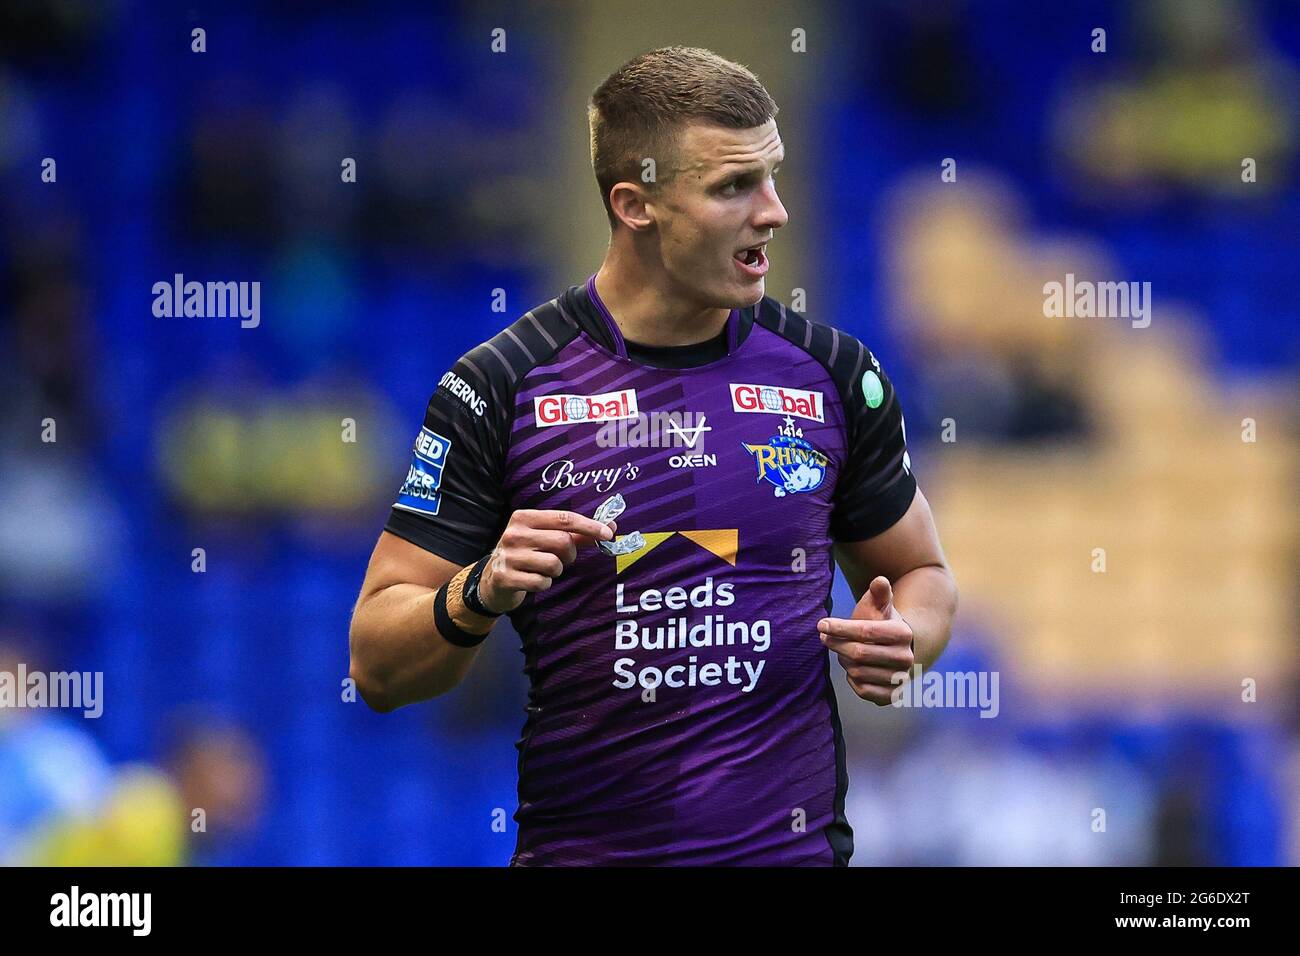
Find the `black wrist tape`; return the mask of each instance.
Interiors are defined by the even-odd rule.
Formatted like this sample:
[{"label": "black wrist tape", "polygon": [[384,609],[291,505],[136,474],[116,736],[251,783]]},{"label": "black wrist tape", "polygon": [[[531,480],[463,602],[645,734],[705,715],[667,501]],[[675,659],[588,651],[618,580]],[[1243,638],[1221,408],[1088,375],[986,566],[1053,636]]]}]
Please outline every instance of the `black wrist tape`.
[{"label": "black wrist tape", "polygon": [[471,583],[476,584],[480,581],[485,568],[491,557],[491,553],[483,557],[474,565],[462,584],[461,600],[469,610],[482,616],[495,617],[500,616],[500,612],[495,612],[489,609],[483,604],[479,587],[470,588]]},{"label": "black wrist tape", "polygon": [[446,594],[448,585],[444,584],[436,593],[434,607],[435,624],[440,635],[447,641],[456,646],[468,648],[481,644],[488,636],[490,630],[481,634],[476,634],[465,631],[458,627],[447,609]]}]

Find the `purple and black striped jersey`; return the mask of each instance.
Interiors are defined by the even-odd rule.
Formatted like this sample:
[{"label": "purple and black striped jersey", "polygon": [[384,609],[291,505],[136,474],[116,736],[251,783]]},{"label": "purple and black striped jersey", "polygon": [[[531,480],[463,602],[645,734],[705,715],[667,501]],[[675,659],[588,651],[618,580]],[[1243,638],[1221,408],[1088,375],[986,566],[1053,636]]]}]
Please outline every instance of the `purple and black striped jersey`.
[{"label": "purple and black striped jersey", "polygon": [[625,498],[618,539],[639,531],[643,547],[618,556],[588,546],[548,590],[530,595],[510,616],[520,636],[530,690],[519,750],[518,840],[511,864],[846,865],[853,837],[844,813],[847,772],[828,654],[815,625],[831,608],[834,542],[864,540],[885,531],[904,515],[915,494],[900,405],[879,363],[857,338],[788,310],[770,297],[732,314],[715,342],[685,348],[646,348],[627,342],[597,294],[593,278],[532,311],[458,360],[433,393],[387,531],[460,565],[489,553],[516,509],[567,509],[590,515],[616,492]]}]

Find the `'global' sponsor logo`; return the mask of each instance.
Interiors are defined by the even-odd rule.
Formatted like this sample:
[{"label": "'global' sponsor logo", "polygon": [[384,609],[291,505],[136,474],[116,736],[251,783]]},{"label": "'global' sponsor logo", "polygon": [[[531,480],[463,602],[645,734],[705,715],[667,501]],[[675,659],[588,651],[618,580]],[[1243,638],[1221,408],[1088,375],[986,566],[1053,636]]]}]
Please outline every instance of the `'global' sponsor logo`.
[{"label": "'global' sponsor logo", "polygon": [[745,413],[766,413],[791,415],[818,422],[824,422],[824,401],[821,391],[808,391],[771,385],[741,384],[731,383],[730,388],[733,411]]},{"label": "'global' sponsor logo", "polygon": [[639,413],[635,389],[625,389],[621,391],[590,395],[555,394],[535,397],[535,422],[538,427],[599,422],[636,417]]}]

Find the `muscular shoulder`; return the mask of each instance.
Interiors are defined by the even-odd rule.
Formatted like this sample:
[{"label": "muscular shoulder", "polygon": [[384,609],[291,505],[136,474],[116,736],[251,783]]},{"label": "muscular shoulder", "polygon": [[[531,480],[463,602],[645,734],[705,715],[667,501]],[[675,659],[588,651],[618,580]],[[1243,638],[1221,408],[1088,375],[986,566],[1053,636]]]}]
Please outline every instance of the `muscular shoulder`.
[{"label": "muscular shoulder", "polygon": [[468,564],[491,548],[509,515],[503,484],[517,384],[530,369],[550,357],[577,334],[577,330],[560,315],[553,302],[539,306],[461,356],[440,379],[426,406],[423,424],[416,437],[408,467],[385,529],[457,565]]},{"label": "muscular shoulder", "polygon": [[867,540],[894,525],[907,510],[917,488],[908,455],[902,409],[890,381],[872,352],[855,336],[787,309],[783,304],[765,296],[755,321],[802,349],[824,367],[838,391],[845,417],[846,445],[842,467],[835,487],[835,503],[830,526],[834,541]]},{"label": "muscular shoulder", "polygon": [[578,328],[560,312],[554,299],[529,311],[489,339],[466,352],[440,380],[437,392],[447,392],[461,400],[471,411],[481,417],[490,406],[505,412],[519,383],[532,368],[545,362],[579,334]]},{"label": "muscular shoulder", "polygon": [[793,310],[770,296],[764,296],[756,310],[755,322],[801,349],[822,365],[837,388],[842,406],[846,409],[873,407],[875,384],[865,373],[871,371],[878,378],[880,371],[879,363],[864,343],[852,334]]}]

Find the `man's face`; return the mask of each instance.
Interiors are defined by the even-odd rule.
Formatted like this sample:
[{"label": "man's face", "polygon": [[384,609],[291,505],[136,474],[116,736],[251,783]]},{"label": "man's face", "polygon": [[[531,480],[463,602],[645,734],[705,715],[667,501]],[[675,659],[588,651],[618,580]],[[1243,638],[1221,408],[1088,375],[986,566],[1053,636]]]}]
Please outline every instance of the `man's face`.
[{"label": "man's face", "polygon": [[787,222],[788,216],[776,193],[774,174],[785,156],[774,119],[761,126],[741,131],[692,121],[679,134],[676,170],[646,204],[653,211],[660,238],[660,250],[666,271],[679,287],[708,308],[741,308],[758,302],[765,293],[765,276],[768,266],[766,244],[775,230]]}]

